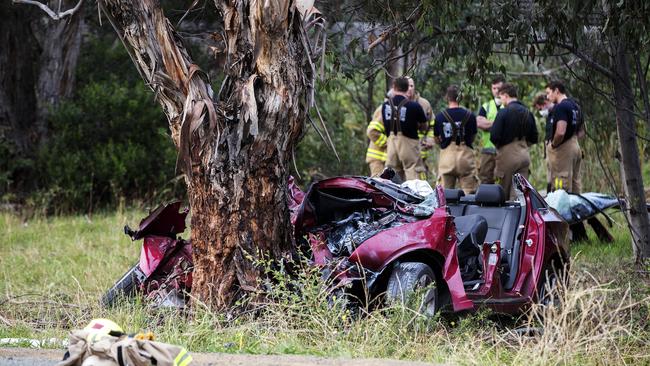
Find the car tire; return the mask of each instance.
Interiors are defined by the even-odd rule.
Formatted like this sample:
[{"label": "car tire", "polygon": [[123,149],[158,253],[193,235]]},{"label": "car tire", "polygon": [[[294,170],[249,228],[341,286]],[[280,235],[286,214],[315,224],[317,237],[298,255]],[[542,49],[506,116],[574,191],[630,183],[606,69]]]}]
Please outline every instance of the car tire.
[{"label": "car tire", "polygon": [[558,307],[560,304],[560,300],[558,296],[558,289],[561,283],[564,279],[563,273],[561,269],[559,269],[552,265],[547,265],[543,269],[538,287],[538,304],[544,306],[551,306]]},{"label": "car tire", "polygon": [[119,298],[129,298],[134,296],[136,290],[143,281],[144,276],[138,265],[136,264],[125,273],[102,297],[101,302],[102,306],[108,308],[114,306]]},{"label": "car tire", "polygon": [[[412,308],[425,315],[431,317],[436,314],[438,296],[436,284],[436,277],[431,267],[426,264],[418,262],[405,262],[397,265],[394,269],[388,281],[386,293],[388,304],[402,304],[408,306],[410,304],[418,304]],[[412,295],[420,289],[425,289],[425,291],[420,299],[411,299]]]}]

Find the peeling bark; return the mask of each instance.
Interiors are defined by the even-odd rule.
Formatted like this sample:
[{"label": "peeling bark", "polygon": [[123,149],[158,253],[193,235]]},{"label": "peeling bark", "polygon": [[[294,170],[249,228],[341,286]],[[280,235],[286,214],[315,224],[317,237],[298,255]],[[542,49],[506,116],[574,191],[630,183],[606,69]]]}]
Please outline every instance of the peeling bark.
[{"label": "peeling bark", "polygon": [[[75,85],[75,74],[80,53],[82,40],[83,12],[79,11],[62,21],[56,21],[46,17],[36,25],[32,27],[40,40],[40,45],[42,50],[39,60],[40,65],[36,89],[38,118],[35,128],[40,144],[46,139],[48,134],[47,118],[51,109],[56,107],[62,99],[69,98],[73,93]],[[61,6],[66,7],[74,4],[70,1],[63,1]],[[51,1],[52,7],[59,2]]]},{"label": "peeling bark", "polygon": [[118,32],[144,80],[155,92],[168,118],[174,141],[179,149],[179,168],[185,172],[192,215],[191,221],[195,268],[192,293],[200,301],[221,308],[231,305],[241,291],[255,291],[261,272],[254,260],[262,253],[276,259],[288,253],[292,241],[287,204],[287,169],[294,147],[303,133],[303,123],[308,106],[307,93],[313,82],[301,29],[301,20],[292,3],[284,0],[254,1],[214,1],[222,17],[227,48],[222,56],[226,58],[226,79],[218,96],[213,96],[209,85],[192,60],[161,10],[157,1],[100,0],[100,6]]},{"label": "peeling bark", "polygon": [[[14,146],[19,157],[29,157],[47,137],[48,131],[47,121],[51,110],[58,105],[60,100],[71,96],[74,90],[75,73],[81,45],[81,28],[83,19],[81,14],[76,14],[62,22],[38,18],[32,15],[33,9],[24,5],[14,5],[2,3],[0,7],[0,90],[0,134]],[[29,177],[15,177],[19,182]],[[68,2],[63,1],[62,6],[67,6]]]}]

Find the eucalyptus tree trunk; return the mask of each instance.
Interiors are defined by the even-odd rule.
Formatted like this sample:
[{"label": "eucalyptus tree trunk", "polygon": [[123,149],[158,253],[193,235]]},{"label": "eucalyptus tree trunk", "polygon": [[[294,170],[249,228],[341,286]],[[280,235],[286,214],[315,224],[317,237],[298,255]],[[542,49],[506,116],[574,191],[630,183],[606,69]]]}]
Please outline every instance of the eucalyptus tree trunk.
[{"label": "eucalyptus tree trunk", "polygon": [[30,130],[35,123],[37,116],[34,106],[36,102],[34,89],[36,82],[31,61],[37,56],[37,46],[31,32],[29,24],[29,11],[21,7],[16,7],[8,3],[0,3],[0,74],[0,142],[6,141],[12,145],[17,156],[29,155],[33,148]]},{"label": "eucalyptus tree trunk", "polygon": [[634,95],[631,84],[631,76],[627,56],[622,42],[616,47],[613,59],[614,73],[613,77],[614,95],[616,102],[616,120],[621,156],[621,173],[627,206],[627,215],[630,221],[633,240],[633,249],[636,262],[640,263],[650,257],[650,222],[646,206],[641,166],[639,158],[640,154],[637,141],[637,131],[635,117],[633,113],[634,107]]},{"label": "eucalyptus tree trunk", "polygon": [[308,59],[301,19],[292,2],[285,0],[251,1],[247,0],[215,1],[217,9],[222,17],[226,48],[222,54],[226,59],[225,80],[218,96],[214,96],[206,78],[194,63],[155,0],[100,0],[99,4],[117,31],[145,81],[155,92],[169,120],[173,140],[179,150],[178,167],[185,173],[191,210],[191,238],[194,250],[193,295],[200,301],[219,307],[225,307],[233,302],[241,291],[256,291],[260,270],[255,260],[262,254],[278,259],[289,252],[292,240],[287,203],[288,168],[294,147],[303,133],[304,119],[310,102],[308,97],[313,75]]},{"label": "eucalyptus tree trunk", "polygon": [[[44,17],[32,28],[42,51],[39,58],[39,67],[36,88],[38,118],[34,127],[40,144],[46,139],[49,131],[47,122],[50,111],[58,105],[61,100],[72,96],[75,86],[75,75],[82,42],[83,11],[79,10],[65,20],[59,21]],[[69,0],[62,2],[61,6],[65,8],[74,6],[74,1]],[[54,8],[59,5],[59,1],[50,1],[50,6]]]}]

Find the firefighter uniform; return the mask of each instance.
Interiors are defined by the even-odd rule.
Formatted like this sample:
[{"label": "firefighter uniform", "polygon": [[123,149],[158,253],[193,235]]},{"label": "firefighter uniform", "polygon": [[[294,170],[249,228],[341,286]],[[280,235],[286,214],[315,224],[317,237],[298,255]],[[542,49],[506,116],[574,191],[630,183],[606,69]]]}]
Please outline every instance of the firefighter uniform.
[{"label": "firefighter uniform", "polygon": [[[490,130],[479,130],[481,145],[482,146],[480,156],[479,169],[478,173],[480,182],[483,183],[492,184],[495,182],[495,178],[494,174],[496,161],[496,147],[490,140]],[[497,105],[494,99],[493,99],[483,104],[479,112],[479,116],[485,117],[485,118],[493,123],[500,108],[501,110],[501,105]]]},{"label": "firefighter uniform", "polygon": [[382,109],[382,114],[384,127],[388,134],[386,166],[394,169],[401,178],[406,180],[419,179],[417,168],[420,158],[420,143],[418,135],[418,130],[427,122],[425,114],[421,106],[416,102],[408,100],[404,95],[396,95],[383,104]]},{"label": "firefighter uniform", "polygon": [[466,194],[471,194],[475,192],[478,185],[478,180],[476,173],[475,159],[472,145],[477,132],[476,116],[469,111],[463,108],[458,107],[446,109],[436,115],[434,127],[434,135],[439,138],[441,150],[439,159],[438,170],[440,184],[445,188],[456,188],[457,183]]},{"label": "firefighter uniform", "polygon": [[528,178],[530,162],[529,145],[537,143],[538,137],[538,132],[533,114],[518,100],[512,100],[507,107],[502,109],[498,112],[490,133],[490,139],[497,149],[495,168],[495,181],[502,186],[506,195],[510,199],[515,198],[514,188],[512,185],[512,178],[514,174],[518,173]]},{"label": "firefighter uniform", "polygon": [[567,98],[556,105],[553,109],[551,115],[551,142],[555,133],[557,121],[564,120],[567,124],[567,128],[563,141],[557,146],[548,145],[547,151],[551,190],[563,189],[568,192],[577,193],[581,193],[581,170],[582,152],[578,142],[577,134],[579,130],[583,128],[580,107],[572,100]]},{"label": "firefighter uniform", "polygon": [[[418,132],[418,136],[421,142],[428,138],[433,139],[433,121],[432,123],[433,111],[431,105],[428,100],[416,94],[415,99],[422,108],[428,121],[430,122],[430,127],[426,132],[420,131]],[[426,149],[420,148],[420,159],[418,162],[416,169],[420,180],[428,180],[431,172],[427,164],[427,160],[431,154],[431,149]]]},{"label": "firefighter uniform", "polygon": [[377,176],[383,171],[386,159],[386,152],[387,138],[385,129],[383,124],[381,121],[381,105],[374,112],[372,120],[367,127],[366,134],[369,139],[369,143],[366,155],[366,163],[368,163],[370,171],[370,176]]}]

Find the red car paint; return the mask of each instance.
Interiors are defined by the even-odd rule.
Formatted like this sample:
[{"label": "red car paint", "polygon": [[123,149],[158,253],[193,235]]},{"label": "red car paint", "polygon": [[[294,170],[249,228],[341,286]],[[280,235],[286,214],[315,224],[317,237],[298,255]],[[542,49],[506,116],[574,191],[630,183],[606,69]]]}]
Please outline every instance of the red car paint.
[{"label": "red car paint", "polygon": [[173,287],[190,291],[192,280],[192,273],[187,271],[186,268],[180,268],[182,264],[191,267],[192,261],[192,251],[191,242],[176,237],[186,229],[185,220],[189,210],[181,210],[181,201],[176,201],[159,207],[141,221],[137,231],[133,231],[126,227],[125,232],[134,240],[143,239],[138,267],[145,277],[140,285],[141,290],[148,292],[157,289],[161,283],[173,275],[175,279],[172,283]]},{"label": "red car paint", "polygon": [[[498,241],[493,243],[484,243],[482,249],[484,265],[483,283],[476,289],[466,290],[460,273],[456,248],[457,244],[456,231],[453,219],[445,207],[444,194],[439,186],[436,190],[440,205],[430,217],[383,230],[359,245],[349,257],[349,261],[372,273],[382,273],[392,270],[393,265],[405,257],[410,261],[422,261],[433,266],[448,291],[452,308],[456,311],[475,309],[479,306],[486,306],[503,313],[519,313],[536,300],[543,269],[552,265],[552,261],[568,262],[568,248],[567,241],[568,225],[553,209],[549,208],[525,178],[517,174],[513,180],[523,194],[522,209],[526,210],[522,236],[516,245],[522,246],[519,264],[513,287],[508,291],[503,288],[500,275],[501,245]],[[354,191],[370,196],[375,207],[393,208],[401,212],[412,213],[412,205],[401,203],[370,184],[365,177],[337,177],[316,183],[303,198],[308,197],[313,189]],[[296,237],[307,234],[314,256],[315,265],[325,266],[334,257],[325,244],[325,234],[317,230],[314,208],[304,201],[299,206],[294,204]],[[532,201],[532,196],[536,197],[536,208]],[[344,273],[340,278],[347,278]]]},{"label": "red car paint", "polygon": [[[518,243],[522,248],[514,284],[510,290],[503,289],[501,274],[501,242],[485,242],[481,248],[484,271],[481,284],[476,288],[466,289],[461,275],[457,253],[457,239],[454,217],[449,213],[442,188],[438,186],[433,194],[437,197],[438,207],[426,218],[414,217],[415,205],[396,198],[376,186],[367,177],[337,177],[315,183],[306,194],[296,186],[291,178],[289,182],[289,209],[297,240],[304,238],[311,248],[314,264],[324,268],[335,262],[335,278],[342,283],[356,283],[362,278],[372,278],[374,297],[385,291],[379,279],[389,276],[395,264],[403,260],[423,262],[431,266],[441,284],[439,288],[447,292],[452,311],[473,310],[480,306],[486,306],[502,313],[519,313],[536,300],[543,269],[558,261],[568,262],[568,225],[556,212],[547,205],[526,179],[517,174],[514,179],[515,186],[521,191],[525,210],[522,235]],[[336,258],[327,246],[327,232],[319,229],[316,209],[308,199],[315,190],[344,193],[343,195],[362,195],[373,208],[387,212],[397,212],[410,219],[401,221],[399,226],[381,230],[358,245],[347,258]],[[180,201],[160,207],[142,221],[138,230],[128,232],[133,240],[144,238],[139,265],[146,278],[140,289],[146,294],[161,281],[172,276],[183,260],[191,265],[191,244],[175,236],[184,230],[187,210],[179,212]],[[188,291],[191,287],[191,272],[179,278],[174,285]]]}]

